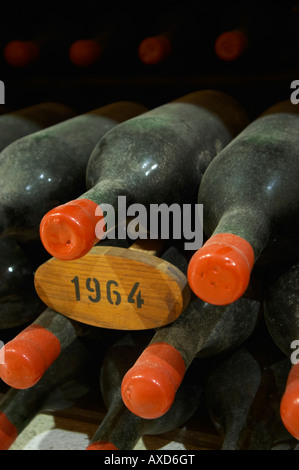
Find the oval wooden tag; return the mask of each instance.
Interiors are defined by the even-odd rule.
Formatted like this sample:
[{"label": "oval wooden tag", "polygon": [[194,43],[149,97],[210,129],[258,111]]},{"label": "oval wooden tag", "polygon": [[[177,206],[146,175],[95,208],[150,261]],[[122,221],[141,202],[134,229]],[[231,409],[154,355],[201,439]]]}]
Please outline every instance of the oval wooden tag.
[{"label": "oval wooden tag", "polygon": [[155,328],[171,323],[179,316],[189,303],[191,294],[187,278],[178,268],[166,261],[150,254],[124,248],[95,246],[86,256],[77,260],[69,261],[64,261],[52,258],[40,266],[35,273],[35,289],[42,301],[50,308],[72,319],[91,325],[106,328],[126,330],[139,330]]}]

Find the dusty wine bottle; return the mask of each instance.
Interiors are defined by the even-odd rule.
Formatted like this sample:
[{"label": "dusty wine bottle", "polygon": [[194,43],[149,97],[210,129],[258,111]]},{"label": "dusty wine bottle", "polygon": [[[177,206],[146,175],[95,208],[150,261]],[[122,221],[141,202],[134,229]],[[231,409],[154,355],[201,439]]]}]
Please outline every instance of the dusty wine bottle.
[{"label": "dusty wine bottle", "polygon": [[99,19],[97,12],[95,12],[96,21],[93,21],[89,10],[86,22],[86,27],[82,30],[83,37],[75,40],[69,47],[69,59],[75,66],[82,67],[89,67],[108,58],[114,63],[119,65],[121,60],[121,55],[127,55],[132,46],[135,35],[136,24],[127,7],[124,9],[114,8],[113,10],[109,9],[103,13],[102,17]]},{"label": "dusty wine bottle", "polygon": [[171,406],[185,374],[195,357],[205,358],[215,356],[241,344],[251,335],[257,325],[260,315],[260,301],[243,297],[237,301],[227,306],[216,306],[204,302],[196,297],[174,322],[157,330],[152,339],[133,366],[124,376],[121,389],[123,400],[128,409],[139,416],[148,419],[154,419],[163,415]]},{"label": "dusty wine bottle", "polygon": [[188,278],[192,291],[205,301],[215,304],[227,304],[234,301],[242,295],[247,287],[254,264],[261,263],[268,257],[270,264],[278,263],[281,256],[284,260],[298,255],[298,223],[297,219],[298,201],[298,185],[299,169],[297,153],[299,121],[298,108],[289,101],[284,101],[270,108],[248,126],[212,161],[204,175],[198,192],[198,202],[203,204],[204,227],[208,240],[191,258],[188,270]]},{"label": "dusty wine bottle", "polygon": [[256,357],[254,353],[244,346],[235,351],[211,372],[205,384],[205,394],[207,407],[212,421],[223,439],[221,450],[271,450],[276,439],[280,434],[283,427],[279,412],[280,400],[290,367],[290,361],[284,358],[273,364],[269,364],[262,358]]},{"label": "dusty wine bottle", "polygon": [[298,313],[299,309],[299,263],[297,259],[295,263],[287,267],[269,287],[265,294],[264,307],[264,315],[266,324],[272,338],[279,348],[289,359],[291,368],[281,402],[281,417],[286,428],[296,439],[299,439],[299,411],[298,407],[299,393],[299,367],[298,363],[299,327]]},{"label": "dusty wine bottle", "polygon": [[62,351],[87,329],[86,325],[72,321],[47,307],[29,326],[25,328],[16,336],[4,345],[3,350],[3,356],[5,360],[0,365],[0,375],[2,380],[8,385],[16,389],[25,389],[34,386],[42,377],[52,364],[60,355]]},{"label": "dusty wine bottle", "polygon": [[79,258],[87,254],[102,234],[96,234],[98,223],[103,223],[111,227],[103,217],[104,205],[109,204],[118,218],[118,196],[125,196],[128,205],[134,202],[141,204],[148,210],[150,204],[193,204],[196,200],[198,186],[204,171],[212,159],[248,122],[248,115],[235,99],[224,93],[211,90],[201,90],[160,106],[117,126],[106,134],[97,144],[91,154],[87,168],[87,191],[75,200],[55,208],[45,215],[41,221],[40,232],[41,239],[47,251],[54,257],[67,260]]},{"label": "dusty wine bottle", "polygon": [[297,316],[299,301],[299,262],[297,261],[288,266],[274,278],[273,282],[269,285],[264,295],[264,316],[267,327],[274,341],[284,354],[289,357],[292,352],[292,341],[299,339],[299,324]]},{"label": "dusty wine bottle", "polygon": [[86,450],[133,450],[140,438],[144,435],[152,435],[159,434],[173,430],[185,423],[197,410],[203,387],[194,371],[184,378],[182,385],[170,410],[161,418],[150,420],[143,419],[130,412],[123,403],[120,391],[121,382],[124,374],[136,359],[146,341],[146,336],[133,335],[127,334],[116,343],[106,352],[100,371],[100,389],[107,411],[106,416],[93,436],[89,445]]},{"label": "dusty wine bottle", "polygon": [[[39,224],[44,213],[56,206],[58,201],[62,203],[86,190],[85,181],[85,175],[86,167],[90,154],[98,139],[120,122],[144,112],[147,108],[135,102],[122,101],[109,104],[89,112],[80,115],[22,138],[5,148],[0,155],[0,172],[6,176],[1,185],[0,226],[0,232],[15,233],[20,236],[23,241],[25,237],[39,240]],[[14,185],[17,180],[19,185]]]},{"label": "dusty wine bottle", "polygon": [[72,343],[49,369],[40,382],[30,389],[22,390],[11,388],[6,392],[0,402],[0,450],[7,450],[11,447],[19,435],[28,425],[37,414],[43,411],[49,411],[53,412],[57,409],[67,408],[73,404],[76,399],[83,396],[88,392],[92,382],[90,375],[86,368],[89,358],[88,351],[83,344],[76,340],[76,342]]}]

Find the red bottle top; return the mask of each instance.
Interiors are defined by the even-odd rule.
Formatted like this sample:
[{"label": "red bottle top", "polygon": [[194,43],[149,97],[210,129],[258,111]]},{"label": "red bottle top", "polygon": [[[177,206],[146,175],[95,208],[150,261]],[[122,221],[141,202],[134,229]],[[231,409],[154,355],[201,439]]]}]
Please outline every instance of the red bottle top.
[{"label": "red bottle top", "polygon": [[35,61],[39,57],[40,51],[38,45],[33,41],[27,41],[13,40],[6,45],[4,49],[4,57],[7,63],[8,63],[14,67],[24,67]]},{"label": "red bottle top", "polygon": [[254,253],[250,244],[245,240],[237,235],[226,233],[219,233],[209,238],[207,242],[193,255],[189,263],[188,270],[188,281],[193,292],[204,301],[216,305],[226,305],[235,301],[243,295],[249,283],[250,277],[254,262]]},{"label": "red bottle top", "polygon": [[70,47],[69,52],[69,56],[70,60],[74,65],[82,67],[86,67],[90,66],[96,62],[101,56],[103,51],[100,44],[96,40],[92,39],[81,39],[83,40],[78,40],[73,43]]},{"label": "red bottle top", "polygon": [[56,207],[48,212],[43,218],[40,225],[40,234],[41,240],[45,248],[52,256],[62,260],[71,260],[79,258],[88,253],[93,246],[98,240],[95,235],[97,223],[103,218],[103,215],[96,215],[100,209],[98,205],[92,201],[87,199],[78,199]]},{"label": "red bottle top", "polygon": [[152,343],[145,349],[131,369],[124,376],[121,387],[121,391],[123,402],[130,411],[136,415],[146,419],[155,419],[165,414],[171,406],[175,397],[175,394],[185,374],[185,364],[181,355],[174,347],[166,343]]},{"label": "red bottle top", "polygon": [[169,57],[172,51],[172,46],[171,42],[167,36],[157,35],[158,36],[153,36],[143,39],[139,45],[138,50],[138,56],[141,62],[147,65],[155,65],[163,61],[168,57]]},{"label": "red bottle top", "polygon": [[295,364],[291,369],[288,378],[285,391],[280,404],[280,410],[281,418],[285,427],[289,432],[293,436],[299,441],[299,364]]},{"label": "red bottle top", "polygon": [[236,60],[247,50],[248,46],[248,40],[247,36],[244,31],[238,30],[234,30],[230,31],[226,31],[218,36],[215,42],[215,53],[221,60],[226,61],[232,61]]},{"label": "red bottle top", "polygon": [[7,343],[1,350],[3,355],[3,363],[0,364],[0,376],[3,381],[10,386],[17,389],[25,389],[31,387],[37,383],[45,372],[59,355],[61,350],[60,343],[56,336],[46,329],[36,324],[33,324],[26,328],[13,339]]}]

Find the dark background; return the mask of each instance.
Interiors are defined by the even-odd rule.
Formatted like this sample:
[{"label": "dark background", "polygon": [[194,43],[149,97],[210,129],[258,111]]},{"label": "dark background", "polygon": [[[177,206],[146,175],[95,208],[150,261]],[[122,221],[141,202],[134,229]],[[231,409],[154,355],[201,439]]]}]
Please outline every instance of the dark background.
[{"label": "dark background", "polygon": [[[11,110],[44,101],[58,101],[72,106],[79,112],[84,112],[111,102],[124,99],[135,100],[151,108],[198,89],[211,88],[222,90],[231,94],[243,104],[252,118],[277,101],[290,98],[291,92],[291,82],[299,78],[299,5],[294,1],[266,2],[240,2],[184,1],[178,2],[162,1],[140,2],[136,4],[124,1],[119,3],[96,0],[87,0],[75,3],[52,0],[38,0],[2,2],[0,18],[0,78],[5,84],[6,104]],[[182,7],[182,24],[176,35],[176,48],[172,56],[162,64],[147,66],[140,61],[137,54],[138,43],[145,37],[158,31],[169,17],[175,4]],[[121,31],[113,47],[108,46],[104,54],[98,62],[88,67],[78,67],[70,62],[68,52],[70,44],[76,39],[94,37],[102,31],[118,10],[123,18]],[[235,62],[224,62],[217,57],[214,50],[214,42],[221,32],[238,26],[242,19],[249,31],[249,47],[246,53]],[[7,42],[17,39],[41,41],[41,54],[35,62],[24,67],[14,67],[5,62],[4,51]]]}]

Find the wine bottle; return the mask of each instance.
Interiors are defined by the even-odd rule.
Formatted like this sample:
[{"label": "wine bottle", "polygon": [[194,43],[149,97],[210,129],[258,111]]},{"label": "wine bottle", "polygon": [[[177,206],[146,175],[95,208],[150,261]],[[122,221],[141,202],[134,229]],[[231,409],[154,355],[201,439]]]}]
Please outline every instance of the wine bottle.
[{"label": "wine bottle", "polygon": [[265,356],[256,357],[254,353],[244,346],[236,350],[213,370],[207,379],[205,386],[206,405],[213,423],[215,427],[223,438],[221,450],[271,450],[283,427],[279,412],[281,395],[285,384],[290,367],[290,361],[284,358],[272,364],[267,362]]},{"label": "wine bottle", "polygon": [[[81,332],[81,323],[72,322],[51,309],[47,308],[28,326],[2,347],[5,360],[0,365],[0,371],[1,379],[8,385],[17,389],[24,389],[32,387],[40,380],[42,376],[51,365],[59,356],[65,345],[71,344]],[[84,333],[84,324],[82,330]]]},{"label": "wine bottle", "polygon": [[39,240],[39,225],[43,214],[60,203],[66,202],[70,197],[75,197],[86,189],[85,180],[86,166],[91,152],[98,139],[120,122],[143,112],[147,109],[138,103],[123,101],[112,103],[72,118],[60,123],[19,139],[8,146],[0,154],[0,172],[5,175],[1,188],[1,204],[0,233],[14,233],[21,239],[32,239]]},{"label": "wine bottle", "polygon": [[40,249],[40,243],[28,246],[23,245],[12,236],[7,235],[0,238],[0,250],[1,254],[0,263],[0,329],[15,328],[33,320],[44,310],[45,305],[36,292],[34,285],[34,278],[35,270],[45,258],[46,254],[43,254]]},{"label": "wine bottle", "polygon": [[100,389],[107,411],[106,416],[99,426],[86,450],[133,450],[140,438],[144,435],[155,435],[173,430],[185,423],[197,410],[203,387],[196,370],[190,370],[190,374],[184,378],[182,385],[170,410],[160,418],[147,420],[139,417],[129,411],[123,403],[120,391],[121,381],[126,371],[133,363],[146,340],[145,336],[127,334],[108,349],[103,361],[100,371]]},{"label": "wine bottle", "polygon": [[16,389],[25,389],[33,387],[39,382],[50,367],[77,338],[86,337],[96,338],[103,343],[116,337],[120,334],[116,330],[101,328],[95,328],[85,324],[68,318],[47,307],[34,321],[3,346],[3,355],[5,359],[0,365],[0,377],[6,384]]},{"label": "wine bottle", "polygon": [[250,124],[224,149],[216,157],[207,168],[199,188],[198,202],[203,204],[204,231],[209,240],[191,257],[188,270],[188,278],[190,286],[194,293],[205,301],[215,304],[227,304],[239,298],[247,288],[253,266],[257,264],[274,265],[298,255],[298,225],[297,218],[298,196],[298,182],[297,144],[299,124],[298,108],[289,101],[283,101],[267,110]]},{"label": "wine bottle", "polygon": [[104,220],[97,211],[106,204],[110,205],[118,216],[118,196],[125,195],[127,205],[136,202],[148,209],[150,204],[194,203],[202,175],[211,160],[248,122],[247,114],[235,99],[224,93],[211,90],[201,90],[160,106],[117,126],[100,139],[90,156],[86,172],[88,190],[77,199],[53,209],[43,217],[40,227],[40,234],[42,242],[49,253],[59,259],[76,259],[86,255],[101,236],[96,233],[97,224]]},{"label": "wine bottle", "polygon": [[92,383],[92,379],[91,374],[87,366],[89,360],[88,349],[78,339],[70,345],[48,370],[40,382],[30,389],[22,390],[11,388],[4,394],[0,401],[0,450],[8,450],[19,435],[28,425],[37,414],[43,411],[53,412],[53,411],[70,407],[77,399],[86,395],[89,390]]},{"label": "wine bottle", "polygon": [[[147,24],[137,50],[139,61],[146,66],[148,71],[149,67],[173,69],[177,70],[183,67],[185,72],[194,69],[195,64],[198,70],[198,64],[203,67],[212,51],[211,47],[214,28],[216,23],[215,16],[208,5],[192,1],[185,2],[175,2],[170,5],[164,5],[160,15],[152,14],[148,19]],[[157,9],[161,10],[161,5],[156,2],[151,6],[153,14]]]},{"label": "wine bottle", "polygon": [[95,64],[102,63],[109,66],[110,73],[115,63],[118,71],[121,64],[125,57],[128,59],[132,56],[131,50],[132,50],[136,34],[136,23],[133,15],[126,6],[126,8],[113,8],[115,9],[106,8],[99,19],[98,11],[88,10],[88,17],[83,19],[82,36],[73,41],[69,48],[69,58],[73,65],[80,67],[89,67]]},{"label": "wine bottle", "polygon": [[243,297],[237,301],[227,306],[216,306],[204,302],[196,297],[174,322],[157,330],[152,339],[133,366],[124,376],[121,389],[123,400],[128,409],[139,416],[148,419],[154,419],[163,415],[171,406],[185,374],[195,357],[202,358],[216,356],[241,344],[251,335],[259,321],[260,313],[260,302],[252,298]]},{"label": "wine bottle", "polygon": [[77,113],[67,105],[56,103],[46,102],[32,105],[27,107],[4,113],[0,115],[0,133],[1,137],[0,144],[0,151],[18,139],[66,120],[74,117]]},{"label": "wine bottle", "polygon": [[286,267],[272,283],[268,288],[265,294],[264,307],[264,313],[265,321],[271,336],[282,352],[288,357],[291,368],[281,402],[281,417],[286,429],[297,439],[299,439],[299,427],[298,422],[299,412],[298,408],[299,390],[299,371],[298,360],[299,326],[298,314],[299,302],[299,264],[298,259],[290,266]]},{"label": "wine bottle", "polygon": [[[47,254],[40,243],[29,246],[25,244],[21,244],[11,236],[4,236],[0,241],[1,252],[0,271],[1,280],[0,297],[1,311],[0,328],[11,328],[22,324],[31,320],[44,309],[44,305],[36,294],[33,281],[34,277],[34,272],[39,263],[44,261]],[[70,107],[57,103],[41,103],[35,105],[2,114],[0,117],[0,125],[1,135],[0,150],[2,150],[10,144],[23,137],[73,117],[77,114]]]}]

